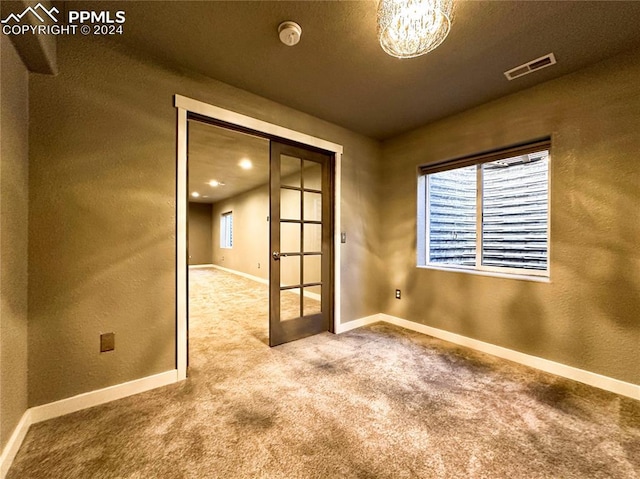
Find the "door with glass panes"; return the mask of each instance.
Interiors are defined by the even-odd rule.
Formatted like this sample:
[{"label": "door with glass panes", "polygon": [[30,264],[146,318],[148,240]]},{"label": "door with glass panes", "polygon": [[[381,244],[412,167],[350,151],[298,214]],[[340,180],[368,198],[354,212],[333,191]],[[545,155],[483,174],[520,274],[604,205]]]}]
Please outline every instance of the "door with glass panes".
[{"label": "door with glass panes", "polygon": [[332,233],[333,228],[332,181],[333,155],[297,146],[271,141],[270,214],[270,248],[271,254],[270,277],[270,345],[274,346],[332,329],[333,320],[332,287],[332,255],[333,250]]}]

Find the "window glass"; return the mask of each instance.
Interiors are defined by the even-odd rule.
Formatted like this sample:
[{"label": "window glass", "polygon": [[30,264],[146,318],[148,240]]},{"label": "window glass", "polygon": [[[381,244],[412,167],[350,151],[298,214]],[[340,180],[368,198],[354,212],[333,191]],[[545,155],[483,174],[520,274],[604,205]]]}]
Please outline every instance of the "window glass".
[{"label": "window glass", "polygon": [[419,182],[418,227],[418,264],[519,274],[548,275],[549,213],[549,145],[547,141],[537,148],[538,143],[517,148],[511,148],[502,155],[497,152],[440,163],[433,167],[421,167],[422,177]]},{"label": "window glass", "polygon": [[232,212],[228,212],[221,215],[220,228],[220,244],[221,248],[232,248],[233,244],[233,217]]},{"label": "window glass", "polygon": [[545,151],[543,156],[526,155],[505,160],[482,164],[483,189],[482,230],[483,235],[482,264],[490,266],[545,270],[547,266],[548,174],[548,157]]},{"label": "window glass", "polygon": [[475,265],[476,255],[476,170],[475,166],[445,171],[429,175],[428,180],[428,208],[429,262],[438,263],[462,265]]}]

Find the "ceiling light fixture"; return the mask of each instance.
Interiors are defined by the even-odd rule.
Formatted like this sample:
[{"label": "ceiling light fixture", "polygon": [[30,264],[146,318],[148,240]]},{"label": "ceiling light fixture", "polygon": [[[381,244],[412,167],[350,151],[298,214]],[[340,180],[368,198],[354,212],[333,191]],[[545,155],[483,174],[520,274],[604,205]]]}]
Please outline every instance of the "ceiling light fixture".
[{"label": "ceiling light fixture", "polygon": [[212,187],[224,186],[225,184],[226,183],[216,180],[211,180],[208,184]]},{"label": "ceiling light fixture", "polygon": [[242,159],[244,160],[240,161],[239,166],[243,169],[247,170],[252,168],[252,162],[248,159]]},{"label": "ceiling light fixture", "polygon": [[412,58],[425,54],[439,46],[445,39],[450,31],[453,14],[453,0],[380,0],[378,4],[377,16],[379,41],[383,50],[390,55],[399,58]]},{"label": "ceiling light fixture", "polygon": [[201,195],[197,192],[192,192],[191,196],[195,198],[201,197],[199,196]]}]

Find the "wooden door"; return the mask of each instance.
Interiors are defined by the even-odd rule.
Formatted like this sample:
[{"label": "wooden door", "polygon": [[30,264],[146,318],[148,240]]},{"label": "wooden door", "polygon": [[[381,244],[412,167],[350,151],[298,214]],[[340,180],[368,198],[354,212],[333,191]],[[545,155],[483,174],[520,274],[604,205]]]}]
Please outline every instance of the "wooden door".
[{"label": "wooden door", "polygon": [[333,189],[332,185],[333,155],[309,149],[271,141],[270,212],[270,345],[274,346],[332,329],[333,321]]}]

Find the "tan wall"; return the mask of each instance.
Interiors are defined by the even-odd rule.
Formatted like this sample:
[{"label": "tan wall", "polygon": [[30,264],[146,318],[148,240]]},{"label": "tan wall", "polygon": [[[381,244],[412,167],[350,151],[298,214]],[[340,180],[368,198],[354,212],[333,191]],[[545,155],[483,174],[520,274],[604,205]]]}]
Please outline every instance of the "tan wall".
[{"label": "tan wall", "polygon": [[28,195],[28,73],[8,38],[3,35],[1,39],[0,72],[0,123],[1,136],[0,145],[0,411],[0,452],[4,447],[27,407],[27,321],[28,253],[27,249]]},{"label": "tan wall", "polygon": [[[383,312],[640,385],[640,194],[640,96],[637,89],[640,76],[640,52],[634,51],[576,73],[434,123],[383,144],[382,225],[383,256],[386,264]],[[550,252],[551,282],[547,284],[416,268],[416,165],[482,151],[544,136],[552,134]],[[392,299],[395,287],[403,290],[402,300]]]},{"label": "tan wall", "polygon": [[212,241],[212,204],[189,202],[188,207],[188,264],[192,265],[203,264],[212,264],[212,251],[211,247]]},{"label": "tan wall", "polygon": [[[267,184],[263,186],[237,196],[223,200],[213,204],[212,225],[212,238],[213,264],[268,280],[269,272],[269,223],[266,219],[269,215],[269,189]],[[220,216],[230,210],[233,214],[233,248],[220,248]]]},{"label": "tan wall", "polygon": [[[212,228],[214,264],[265,279],[269,279],[270,253],[269,228],[270,200],[269,185],[267,184],[250,191],[218,202],[213,205],[213,215]],[[223,213],[233,212],[233,248],[220,248],[220,219]],[[282,259],[280,263],[282,280],[287,284],[297,284],[300,277],[300,269],[294,263],[298,263],[295,258]],[[280,201],[282,217],[297,218],[300,210],[299,199],[294,196],[281,196]],[[295,252],[300,251],[299,237],[286,239],[286,230],[281,237],[280,252]],[[315,278],[319,282],[321,277],[321,266],[308,261],[304,277]],[[305,181],[312,180],[320,184],[320,169],[305,172]],[[305,216],[316,213],[321,214],[317,209],[321,206],[309,203],[305,203]],[[317,245],[321,245],[321,238],[318,234]]]},{"label": "tan wall", "polygon": [[[117,51],[106,40],[63,35],[58,44],[60,74],[55,77],[34,76],[30,84],[31,105],[31,181],[29,238],[31,285],[29,292],[29,405],[33,406],[175,368],[175,206],[176,116],[172,95],[178,93],[344,145],[342,216],[350,240],[342,248],[343,299],[341,310],[343,322],[379,312],[380,306],[376,279],[379,275],[377,185],[380,144],[339,127],[224,84],[182,72],[171,71],[151,61]],[[100,355],[98,339],[101,331],[116,332],[116,351]]]}]

